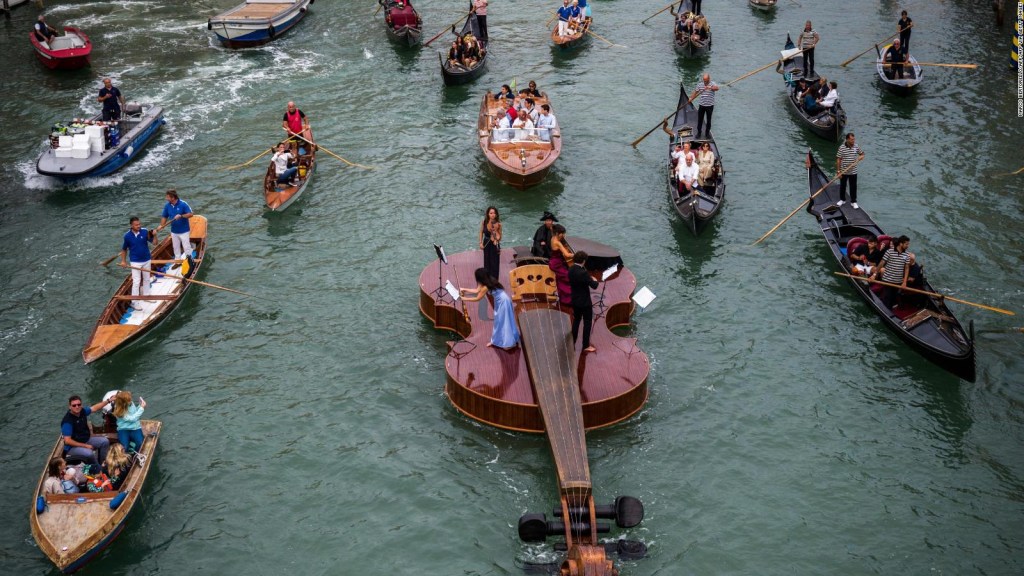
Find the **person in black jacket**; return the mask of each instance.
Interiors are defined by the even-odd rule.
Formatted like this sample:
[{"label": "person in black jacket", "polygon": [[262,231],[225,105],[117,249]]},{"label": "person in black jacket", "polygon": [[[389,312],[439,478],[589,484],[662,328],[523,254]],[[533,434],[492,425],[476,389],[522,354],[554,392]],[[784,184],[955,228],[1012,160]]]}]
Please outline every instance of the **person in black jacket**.
[{"label": "person in black jacket", "polygon": [[572,334],[574,345],[577,339],[579,326],[582,320],[583,326],[583,352],[595,352],[596,350],[590,343],[590,338],[593,320],[592,303],[590,289],[598,287],[598,282],[594,280],[584,266],[588,256],[585,251],[576,251],[573,257],[573,263],[569,272],[569,281],[571,288],[571,301],[573,312]]},{"label": "person in black jacket", "polygon": [[552,226],[559,220],[550,212],[546,210],[540,220],[545,223],[538,228],[533,237],[533,244],[531,250],[531,255],[539,257],[550,258],[551,252],[550,243],[552,235]]}]

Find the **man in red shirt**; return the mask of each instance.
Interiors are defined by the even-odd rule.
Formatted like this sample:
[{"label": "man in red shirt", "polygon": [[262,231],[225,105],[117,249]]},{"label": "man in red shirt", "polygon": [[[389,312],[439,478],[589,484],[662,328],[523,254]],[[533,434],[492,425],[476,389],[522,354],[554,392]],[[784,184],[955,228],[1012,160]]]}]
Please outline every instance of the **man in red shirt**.
[{"label": "man in red shirt", "polygon": [[283,117],[282,126],[291,136],[294,134],[298,135],[312,143],[312,137],[308,119],[304,113],[296,107],[294,102],[288,101],[286,111]]}]

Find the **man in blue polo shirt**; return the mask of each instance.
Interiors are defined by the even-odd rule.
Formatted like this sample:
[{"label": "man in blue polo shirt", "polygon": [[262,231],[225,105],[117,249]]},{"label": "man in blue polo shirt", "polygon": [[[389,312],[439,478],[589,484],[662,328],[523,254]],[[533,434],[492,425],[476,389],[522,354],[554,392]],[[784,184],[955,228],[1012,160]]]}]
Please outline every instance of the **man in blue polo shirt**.
[{"label": "man in blue polo shirt", "polygon": [[568,26],[572,11],[569,5],[569,0],[563,0],[562,5],[557,11],[558,19],[558,36],[566,36],[568,32]]},{"label": "man in blue polo shirt", "polygon": [[113,86],[110,78],[103,78],[104,87],[100,89],[98,99],[103,105],[102,112],[102,119],[105,121],[115,121],[120,119],[122,108],[124,104],[124,98],[119,89]]},{"label": "man in blue polo shirt", "polygon": [[176,190],[172,189],[166,192],[167,203],[163,209],[161,223],[158,231],[164,228],[170,219],[172,242],[175,260],[179,260],[192,254],[192,247],[190,241],[190,227],[189,220],[193,215],[190,206],[184,201],[180,199]]},{"label": "man in blue polo shirt", "polygon": [[[142,228],[139,218],[132,216],[130,220],[130,230],[124,235],[122,248],[120,254],[121,260],[119,264],[122,268],[127,266],[126,257],[131,264],[132,284],[132,296],[139,296],[141,291],[141,296],[148,296],[150,288],[150,276],[151,256],[148,244],[156,240],[156,232]],[[132,307],[136,309],[140,308],[138,301],[132,301]]]},{"label": "man in blue polo shirt", "polygon": [[[99,463],[105,460],[109,446],[109,440],[103,435],[92,436],[88,422],[88,415],[106,405],[113,403],[114,397],[106,401],[102,401],[90,407],[83,406],[83,400],[77,395],[72,395],[69,399],[69,408],[61,423],[61,432],[64,438],[64,447],[65,457],[77,457],[94,466],[93,473],[99,472]],[[97,459],[96,449],[99,453]]]}]

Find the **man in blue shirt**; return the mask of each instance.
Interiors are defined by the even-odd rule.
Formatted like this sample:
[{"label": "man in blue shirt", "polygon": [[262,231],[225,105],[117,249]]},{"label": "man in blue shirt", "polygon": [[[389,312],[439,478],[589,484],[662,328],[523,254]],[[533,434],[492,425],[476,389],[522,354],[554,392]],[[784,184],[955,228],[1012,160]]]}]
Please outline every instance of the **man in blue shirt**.
[{"label": "man in blue shirt", "polygon": [[[126,257],[131,264],[132,284],[131,296],[139,296],[141,291],[141,296],[148,296],[150,288],[150,276],[151,256],[148,244],[156,240],[156,232],[142,228],[138,217],[130,217],[130,230],[124,235],[122,248],[120,254],[121,260],[119,264],[122,268],[127,266]],[[132,308],[139,309],[140,305],[133,299]]]},{"label": "man in blue shirt", "polygon": [[[88,422],[88,415],[93,412],[113,403],[114,397],[88,407],[83,407],[83,400],[77,395],[72,395],[69,399],[69,408],[61,423],[61,432],[64,438],[64,446],[65,458],[76,457],[94,466],[93,473],[99,472],[99,462],[104,461],[109,447],[109,440],[103,435],[92,436]],[[99,456],[96,455],[95,450],[99,450]]]},{"label": "man in blue shirt", "polygon": [[189,220],[193,215],[190,206],[180,198],[176,190],[172,189],[166,192],[167,203],[163,209],[161,223],[157,231],[163,229],[170,219],[172,242],[175,260],[179,260],[192,254],[192,247],[190,241],[190,227]]},{"label": "man in blue shirt", "polygon": [[102,117],[103,121],[114,121],[120,119],[122,106],[124,105],[124,99],[119,89],[113,86],[110,78],[103,78],[104,87],[100,89],[99,94],[98,101],[103,104]]},{"label": "man in blue shirt", "polygon": [[563,0],[563,6],[557,10],[558,19],[558,36],[566,36],[568,33],[568,28],[569,20],[573,11],[569,6],[569,0]]}]

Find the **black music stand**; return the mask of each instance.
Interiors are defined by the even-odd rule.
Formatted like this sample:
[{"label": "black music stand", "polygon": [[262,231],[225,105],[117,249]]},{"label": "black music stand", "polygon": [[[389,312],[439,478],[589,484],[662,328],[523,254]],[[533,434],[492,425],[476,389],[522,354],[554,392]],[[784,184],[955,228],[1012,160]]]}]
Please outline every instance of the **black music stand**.
[{"label": "black music stand", "polygon": [[606,314],[607,305],[605,303],[605,291],[609,280],[619,272],[619,265],[615,264],[616,271],[605,278],[603,277],[605,271],[602,271],[602,288],[597,301],[593,304],[598,310],[594,317],[595,320],[599,319]]},{"label": "black music stand", "polygon": [[448,261],[443,247],[435,244],[433,246],[438,259],[438,286],[435,290],[431,292],[435,299],[436,303],[441,304],[446,302],[445,298],[450,297],[443,283],[442,264],[447,265]]}]

